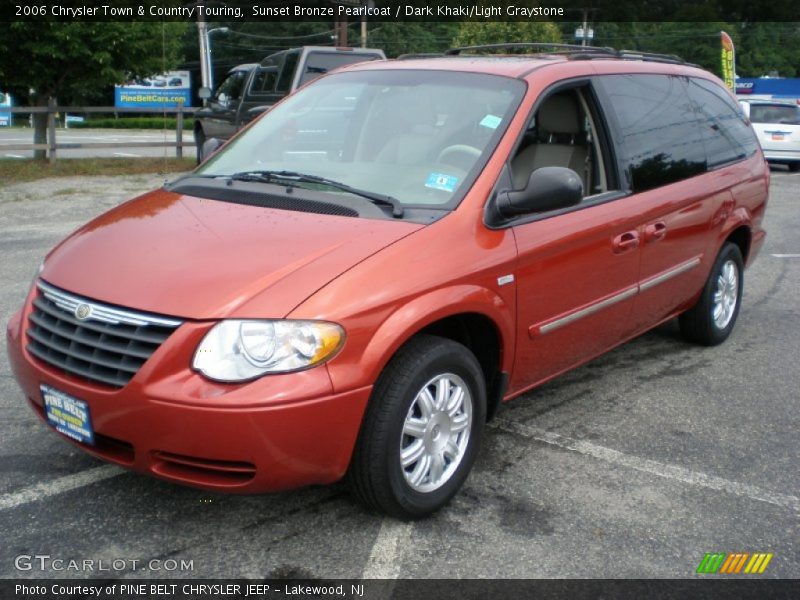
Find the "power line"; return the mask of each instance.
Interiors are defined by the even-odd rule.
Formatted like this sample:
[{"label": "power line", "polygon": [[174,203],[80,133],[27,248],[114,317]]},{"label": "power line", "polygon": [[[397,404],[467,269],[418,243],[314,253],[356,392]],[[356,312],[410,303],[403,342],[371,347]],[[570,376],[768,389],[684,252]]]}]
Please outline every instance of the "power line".
[{"label": "power line", "polygon": [[335,31],[332,29],[327,31],[318,33],[289,36],[269,36],[245,33],[232,30],[228,33],[244,37],[256,39],[273,40],[281,40],[304,39],[316,37],[329,36]]}]

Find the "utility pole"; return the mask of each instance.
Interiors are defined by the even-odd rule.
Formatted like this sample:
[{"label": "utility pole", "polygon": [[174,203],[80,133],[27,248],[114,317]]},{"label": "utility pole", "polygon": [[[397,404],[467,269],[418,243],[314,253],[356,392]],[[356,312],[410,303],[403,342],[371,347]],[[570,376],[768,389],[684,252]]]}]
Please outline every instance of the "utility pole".
[{"label": "utility pole", "polygon": [[336,45],[341,47],[348,46],[348,33],[347,16],[340,17],[342,18],[337,17],[335,23]]},{"label": "utility pole", "polygon": [[366,49],[367,45],[367,19],[365,14],[361,18],[361,47]]},{"label": "utility pole", "polygon": [[[201,85],[206,88],[210,88],[211,76],[211,71],[209,61],[207,27],[204,14],[199,8],[204,5],[200,0],[197,4],[198,15],[197,18],[197,23],[199,43],[199,49],[201,73]],[[206,105],[206,99],[202,100]]]},{"label": "utility pole", "polygon": [[[361,17],[361,31],[360,40],[362,49],[367,47],[367,18],[366,13]],[[374,0],[361,0],[360,5],[368,9],[372,9],[376,6]]]},{"label": "utility pole", "polygon": [[582,26],[577,28],[575,32],[575,38],[580,40],[581,46],[588,46],[587,39],[590,43],[594,35],[594,31],[590,28],[590,24],[588,18],[590,11],[594,11],[594,9],[586,8],[582,9]]},{"label": "utility pole", "polygon": [[588,31],[588,21],[587,23],[588,15],[588,11],[585,7],[583,10],[583,25],[582,23],[583,33],[581,43],[582,46],[586,46],[587,35]]}]

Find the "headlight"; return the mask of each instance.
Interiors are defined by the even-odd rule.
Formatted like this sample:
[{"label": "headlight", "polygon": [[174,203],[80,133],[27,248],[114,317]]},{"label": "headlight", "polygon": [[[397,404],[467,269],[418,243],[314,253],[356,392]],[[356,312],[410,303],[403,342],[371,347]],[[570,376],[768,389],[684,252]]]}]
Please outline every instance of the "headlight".
[{"label": "headlight", "polygon": [[279,320],[225,320],[214,326],[206,335],[195,352],[192,366],[210,379],[228,382],[250,380],[266,374],[283,373],[300,370],[319,364],[332,357],[344,342],[344,331],[338,324],[319,321]]}]

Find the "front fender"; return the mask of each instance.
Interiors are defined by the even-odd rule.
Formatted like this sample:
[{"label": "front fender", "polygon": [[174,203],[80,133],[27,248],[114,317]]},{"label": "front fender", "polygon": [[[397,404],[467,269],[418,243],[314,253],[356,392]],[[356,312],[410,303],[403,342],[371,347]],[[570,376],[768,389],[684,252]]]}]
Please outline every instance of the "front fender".
[{"label": "front fender", "polygon": [[514,307],[496,292],[478,285],[454,285],[428,292],[401,305],[387,315],[376,330],[365,330],[354,323],[351,328],[345,323],[349,338],[341,354],[327,365],[335,391],[355,388],[373,384],[397,350],[414,335],[429,325],[444,318],[460,314],[477,314],[487,317],[496,327],[500,344],[501,370],[510,373],[513,362],[514,342]]}]

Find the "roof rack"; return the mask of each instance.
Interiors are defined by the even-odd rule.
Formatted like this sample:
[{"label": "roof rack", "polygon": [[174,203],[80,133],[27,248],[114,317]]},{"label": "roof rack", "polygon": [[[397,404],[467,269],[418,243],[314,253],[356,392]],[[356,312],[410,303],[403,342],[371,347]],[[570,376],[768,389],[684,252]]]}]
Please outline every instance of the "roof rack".
[{"label": "roof rack", "polygon": [[439,51],[438,53],[433,52],[429,53],[408,53],[397,56],[397,60],[405,60],[427,58],[439,58],[445,55]]},{"label": "roof rack", "polygon": [[556,43],[531,43],[524,42],[520,43],[506,43],[479,45],[452,48],[444,52],[447,56],[457,56],[466,51],[477,51],[519,49],[535,49],[539,50],[554,49],[558,51],[567,52],[578,51],[588,53],[593,53],[598,52],[608,54],[617,52],[612,48]]},{"label": "roof rack", "polygon": [[636,60],[696,66],[673,54],[661,54],[628,50],[619,50],[609,47],[585,46],[572,44],[550,43],[502,43],[451,48],[443,53],[447,56],[460,56],[464,52],[509,50],[516,49],[534,49],[550,54],[563,55],[570,59],[585,60],[604,58],[614,58],[626,60]]}]

